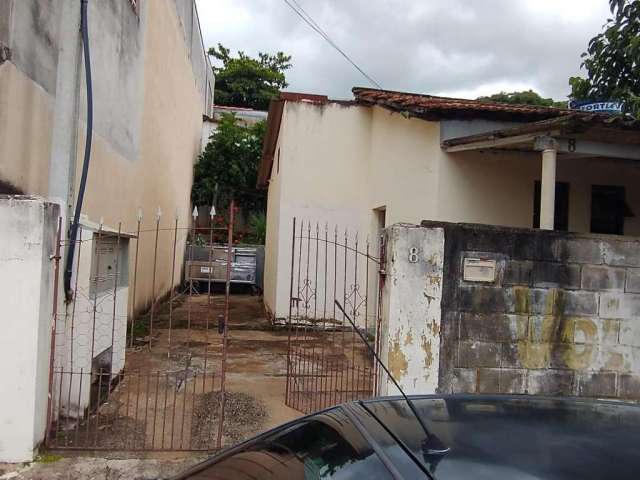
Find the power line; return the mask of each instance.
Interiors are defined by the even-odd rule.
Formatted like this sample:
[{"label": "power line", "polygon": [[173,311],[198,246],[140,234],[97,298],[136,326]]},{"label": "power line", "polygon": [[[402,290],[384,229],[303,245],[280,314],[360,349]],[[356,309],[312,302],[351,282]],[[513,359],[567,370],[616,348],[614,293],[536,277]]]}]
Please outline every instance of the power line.
[{"label": "power line", "polygon": [[283,0],[295,13],[328,43],[337,51],[353,66],[372,84],[382,90],[382,86],[351,59],[329,36],[302,7],[298,4],[296,0]]}]

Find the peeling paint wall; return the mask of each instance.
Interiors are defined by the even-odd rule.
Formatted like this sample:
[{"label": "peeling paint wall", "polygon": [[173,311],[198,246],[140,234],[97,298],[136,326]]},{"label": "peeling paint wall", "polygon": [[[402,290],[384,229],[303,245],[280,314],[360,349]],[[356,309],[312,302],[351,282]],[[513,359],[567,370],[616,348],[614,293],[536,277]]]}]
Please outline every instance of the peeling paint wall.
[{"label": "peeling paint wall", "polygon": [[[640,398],[640,239],[461,224],[423,222],[422,226],[439,231],[444,228],[445,246],[444,281],[442,300],[442,337],[440,355],[439,392],[520,393],[634,399]],[[465,281],[464,275],[464,258],[480,258],[495,262],[495,279],[487,282]]]},{"label": "peeling paint wall", "polygon": [[[385,230],[385,238],[387,249],[386,276],[382,297],[381,356],[393,376],[407,393],[422,394],[435,393],[439,380],[440,325],[444,244],[444,229],[429,229],[403,224],[396,224]],[[398,394],[397,390],[387,378],[382,377],[380,394]]]}]

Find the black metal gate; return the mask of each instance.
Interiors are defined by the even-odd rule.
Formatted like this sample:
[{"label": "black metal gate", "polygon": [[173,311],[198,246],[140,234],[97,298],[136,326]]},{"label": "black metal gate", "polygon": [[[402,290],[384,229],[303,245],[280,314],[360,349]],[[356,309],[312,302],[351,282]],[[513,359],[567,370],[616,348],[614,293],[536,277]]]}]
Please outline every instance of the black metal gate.
[{"label": "black metal gate", "polygon": [[[328,226],[313,225],[309,222],[298,222],[294,217],[291,253],[290,300],[288,322],[288,347],[285,404],[306,414],[343,402],[372,396],[377,389],[376,381],[377,373],[372,356],[336,304],[337,301],[369,341],[379,350],[377,341],[380,324],[380,313],[382,278],[380,267],[384,249],[381,238],[376,238],[376,245],[372,245],[368,236],[363,242],[356,232],[339,232],[337,228],[330,230]],[[372,251],[381,252],[377,257]]]},{"label": "black metal gate", "polygon": [[[177,217],[166,226],[159,211],[151,228],[145,228],[139,213],[136,231],[126,235],[120,226],[111,230],[101,225],[84,225],[79,233],[72,281],[73,295],[70,303],[64,303],[62,292],[56,292],[47,417],[46,446],[56,449],[151,451],[172,450],[214,450],[222,446],[225,408],[225,381],[229,301],[229,273],[233,231],[233,206],[228,222],[222,221],[222,227],[196,230],[193,226],[180,226]],[[228,241],[227,282],[224,293],[213,293],[210,282],[183,281],[183,257],[191,255],[189,246],[197,243],[212,246],[216,238]],[[67,246],[61,243],[56,260],[56,280],[61,251]],[[143,298],[149,300],[145,306],[139,307]]]}]

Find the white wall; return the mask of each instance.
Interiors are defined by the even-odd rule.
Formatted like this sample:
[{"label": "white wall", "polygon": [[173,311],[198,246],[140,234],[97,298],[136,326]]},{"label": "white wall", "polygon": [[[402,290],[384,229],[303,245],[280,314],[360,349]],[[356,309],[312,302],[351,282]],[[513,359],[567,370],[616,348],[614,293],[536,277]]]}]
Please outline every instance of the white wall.
[{"label": "white wall", "polygon": [[[422,220],[480,223],[521,227],[532,227],[534,183],[541,175],[541,154],[491,151],[447,154],[440,147],[440,123],[405,117],[382,108],[334,103],[320,104],[301,102],[285,102],[268,195],[265,279],[265,304],[277,319],[288,316],[291,261],[292,218],[320,225],[321,232],[328,222],[331,235],[335,225],[342,234],[347,229],[352,243],[355,232],[359,232],[361,242],[369,236],[374,252],[377,248],[377,225],[374,209],[385,207],[387,225],[402,222],[417,224]],[[640,190],[636,188],[640,179],[639,163],[597,159],[572,159],[559,155],[557,180],[570,182],[569,229],[578,232],[588,232],[590,227],[591,184],[626,185],[628,203],[636,217],[626,219],[625,230],[626,235],[640,235]]]},{"label": "white wall", "polygon": [[0,413],[0,462],[20,462],[32,460],[34,451],[45,436],[50,344],[51,333],[54,265],[51,258],[55,253],[55,248],[59,206],[35,197],[11,197],[1,196],[0,201],[0,230],[3,238],[0,256],[0,288],[4,310],[0,340],[0,373],[4,385]]},{"label": "white wall", "polygon": [[[435,153],[439,158],[439,182],[441,187],[438,193],[438,209],[433,218],[425,217],[425,219],[458,222],[478,223],[531,228],[533,215],[534,183],[541,178],[541,153],[497,152],[493,151],[447,154],[439,150]],[[640,162],[595,158],[567,158],[560,154],[557,166],[557,182],[569,182],[569,231],[590,233],[591,203],[591,185],[613,185],[626,187],[626,200],[636,217],[625,219],[625,235],[640,236],[640,192],[637,187],[640,177]]]}]

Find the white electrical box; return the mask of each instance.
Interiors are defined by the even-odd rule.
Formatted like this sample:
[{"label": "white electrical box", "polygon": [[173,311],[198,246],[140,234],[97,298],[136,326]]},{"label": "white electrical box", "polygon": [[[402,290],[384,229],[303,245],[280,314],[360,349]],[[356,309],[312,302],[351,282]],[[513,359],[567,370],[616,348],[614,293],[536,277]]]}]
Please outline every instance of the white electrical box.
[{"label": "white electrical box", "polygon": [[465,258],[463,265],[463,281],[477,282],[494,283],[496,276],[496,260],[492,260],[475,258]]}]

